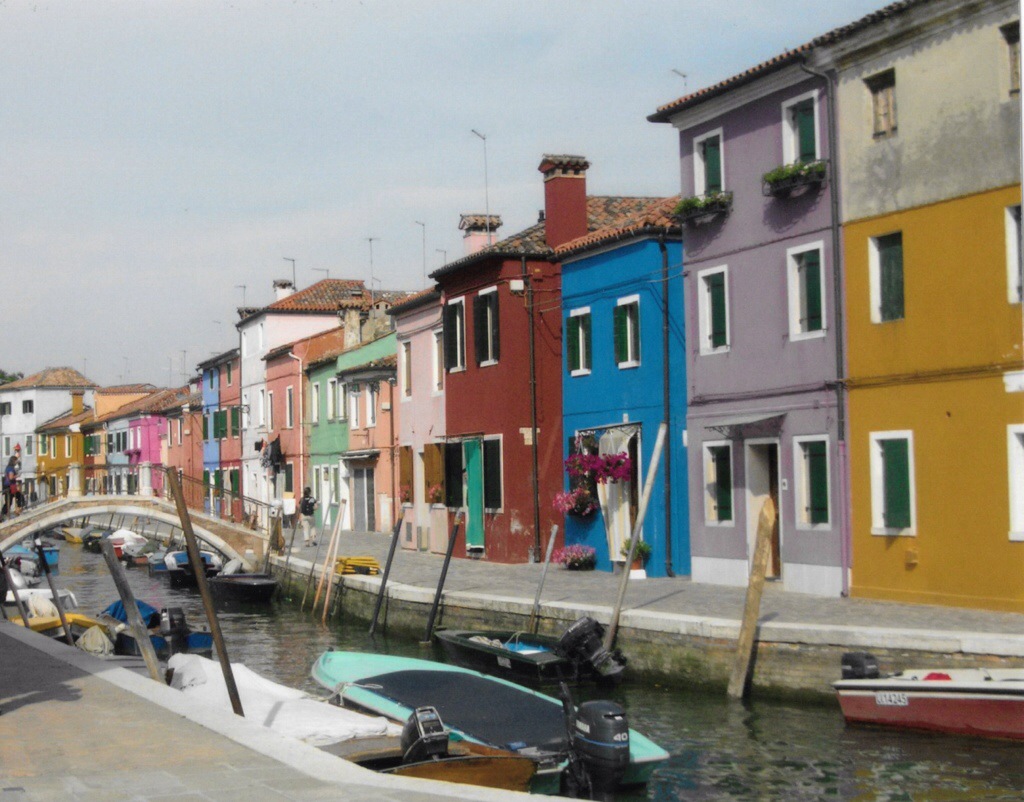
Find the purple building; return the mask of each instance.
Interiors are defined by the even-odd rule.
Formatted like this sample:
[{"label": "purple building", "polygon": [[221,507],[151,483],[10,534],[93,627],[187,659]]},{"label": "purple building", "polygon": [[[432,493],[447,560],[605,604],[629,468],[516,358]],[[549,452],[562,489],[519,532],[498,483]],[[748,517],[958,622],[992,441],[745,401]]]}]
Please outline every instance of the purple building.
[{"label": "purple building", "polygon": [[760,511],[769,497],[779,510],[767,574],[792,591],[837,596],[845,591],[848,565],[843,482],[843,406],[839,379],[842,360],[841,326],[836,313],[839,289],[833,269],[840,244],[830,160],[827,81],[802,69],[800,52],[792,52],[662,107],[649,120],[670,123],[679,131],[685,252],[684,290],[688,397],[687,434],[693,580],[738,586],[747,584]]}]

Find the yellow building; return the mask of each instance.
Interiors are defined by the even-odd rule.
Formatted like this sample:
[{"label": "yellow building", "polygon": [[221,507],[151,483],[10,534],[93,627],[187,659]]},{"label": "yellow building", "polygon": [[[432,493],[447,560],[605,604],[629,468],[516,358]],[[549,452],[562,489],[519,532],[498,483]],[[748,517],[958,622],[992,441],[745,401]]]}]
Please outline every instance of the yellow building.
[{"label": "yellow building", "polygon": [[[83,461],[83,436],[81,430],[82,423],[92,419],[94,411],[83,404],[83,395],[80,391],[72,393],[72,410],[37,427],[38,451],[36,459],[37,485],[42,493],[49,495],[66,495],[68,487],[68,467],[73,464],[81,465]],[[41,488],[45,483],[47,490]]]}]

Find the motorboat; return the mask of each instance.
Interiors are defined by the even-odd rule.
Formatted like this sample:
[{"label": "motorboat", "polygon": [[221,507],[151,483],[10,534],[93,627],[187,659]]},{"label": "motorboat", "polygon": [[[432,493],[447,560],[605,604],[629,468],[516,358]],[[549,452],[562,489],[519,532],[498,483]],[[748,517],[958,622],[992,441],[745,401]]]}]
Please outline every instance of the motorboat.
[{"label": "motorboat", "polygon": [[563,681],[573,682],[590,679],[611,683],[621,681],[627,663],[619,650],[608,651],[603,645],[604,627],[591,617],[584,617],[571,624],[560,637],[532,634],[521,631],[495,630],[456,630],[440,629],[434,632],[449,660],[464,667],[519,682],[539,683]]},{"label": "motorboat", "polygon": [[1024,740],[1024,668],[913,668],[886,675],[879,671],[877,660],[870,653],[845,653],[842,658],[842,679],[833,683],[844,717],[848,723],[867,724],[986,737]]},{"label": "motorboat", "polygon": [[[211,653],[213,648],[213,637],[210,632],[192,630],[186,622],[183,610],[177,607],[158,610],[145,602],[137,600],[136,604],[143,622],[148,631],[157,657],[163,659],[180,652],[195,653]],[[114,638],[114,653],[118,655],[141,655],[138,642],[128,625],[128,617],[123,602],[116,601],[103,610],[99,619],[110,622]]]},{"label": "motorboat", "polygon": [[[533,761],[505,750],[494,750],[467,743],[451,743],[448,732],[434,710],[418,709],[403,726],[380,716],[371,716],[327,703],[301,691],[268,680],[242,664],[231,663],[232,674],[246,718],[283,735],[300,740],[369,769],[386,773],[522,791],[527,790],[536,769]],[[176,654],[169,659],[170,685],[209,707],[231,711],[232,707],[221,667],[214,661],[193,654]]]},{"label": "motorboat", "polygon": [[[6,551],[12,558],[29,557],[37,560],[37,550],[32,540],[26,540],[21,543],[13,546]],[[51,541],[47,540],[42,540],[43,551],[47,566],[54,571],[58,570],[59,556],[59,546]]]},{"label": "motorboat", "polygon": [[616,703],[600,700],[584,702],[577,708],[564,696],[559,700],[513,682],[454,665],[404,657],[331,650],[322,654],[311,668],[314,681],[333,692],[337,701],[346,707],[387,717],[396,722],[406,721],[413,711],[426,705],[434,708],[453,733],[463,740],[513,752],[535,760],[538,769],[530,790],[537,793],[575,792],[584,782],[602,795],[627,787],[646,785],[656,767],[669,758],[668,752],[640,733],[629,728],[624,711]]},{"label": "motorboat", "polygon": [[[167,551],[164,557],[165,572],[154,572],[169,579],[171,587],[179,588],[188,587],[195,587],[197,583],[196,577],[192,570],[187,551],[183,550]],[[216,575],[220,572],[224,562],[220,556],[211,551],[201,549],[200,554],[208,578]]]}]

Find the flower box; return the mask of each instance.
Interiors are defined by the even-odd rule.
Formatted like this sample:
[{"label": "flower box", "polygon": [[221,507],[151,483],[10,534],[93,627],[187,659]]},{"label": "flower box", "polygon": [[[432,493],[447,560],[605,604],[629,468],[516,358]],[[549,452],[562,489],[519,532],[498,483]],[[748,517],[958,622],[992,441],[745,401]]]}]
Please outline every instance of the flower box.
[{"label": "flower box", "polygon": [[715,192],[702,195],[683,198],[675,208],[674,213],[681,223],[699,222],[730,212],[734,195],[730,192]]},{"label": "flower box", "polygon": [[775,197],[782,198],[787,197],[797,190],[804,187],[816,187],[822,185],[827,177],[827,160],[818,160],[812,162],[783,165],[764,174],[762,178],[762,194],[767,197]]}]

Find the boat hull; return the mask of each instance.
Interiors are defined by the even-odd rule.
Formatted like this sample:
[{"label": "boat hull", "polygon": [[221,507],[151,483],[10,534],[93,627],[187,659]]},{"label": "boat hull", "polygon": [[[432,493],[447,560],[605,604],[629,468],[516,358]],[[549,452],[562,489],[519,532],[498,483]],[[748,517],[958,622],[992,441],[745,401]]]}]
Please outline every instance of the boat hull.
[{"label": "boat hull", "polygon": [[968,671],[908,671],[889,678],[844,680],[834,683],[843,714],[848,722],[985,737],[1024,740],[1024,670]]},{"label": "boat hull", "polygon": [[[518,637],[516,633],[505,631],[436,630],[435,635],[450,660],[465,668],[519,682],[543,683],[563,680],[573,682],[579,678],[576,665],[554,653],[553,648],[558,639],[541,636],[526,636]],[[494,641],[519,646],[521,650],[494,645]],[[473,638],[484,638],[487,642],[482,642]]]},{"label": "boat hull", "polygon": [[224,575],[209,577],[208,584],[213,594],[221,600],[257,604],[267,604],[271,602],[278,585],[278,580],[268,574],[238,574]]}]

